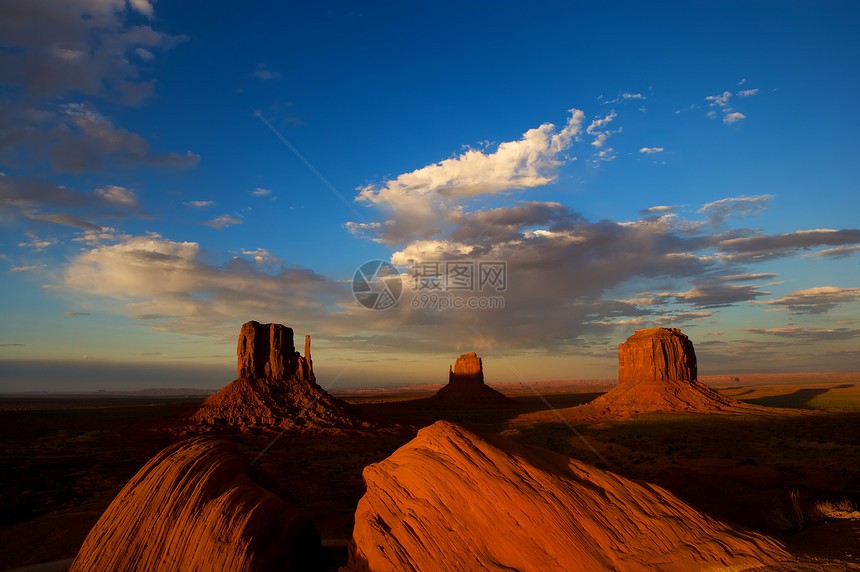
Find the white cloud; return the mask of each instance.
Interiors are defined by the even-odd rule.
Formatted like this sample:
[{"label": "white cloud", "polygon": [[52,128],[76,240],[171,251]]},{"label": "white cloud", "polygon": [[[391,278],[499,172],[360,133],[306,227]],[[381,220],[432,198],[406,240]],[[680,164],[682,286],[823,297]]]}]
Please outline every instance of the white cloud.
[{"label": "white cloud", "polygon": [[548,122],[523,134],[520,140],[500,143],[494,153],[471,149],[457,156],[401,175],[380,185],[369,185],[359,188],[358,202],[382,205],[391,210],[393,215],[383,226],[381,233],[384,240],[394,242],[407,238],[425,237],[436,232],[442,216],[450,207],[449,203],[468,197],[485,194],[494,194],[509,190],[544,186],[556,180],[554,170],[565,161],[563,154],[570,146],[581,129],[584,113],[573,108],[565,127],[558,129]]},{"label": "white cloud", "polygon": [[732,112],[725,114],[723,122],[727,124],[731,124],[746,118],[746,116],[739,112]]},{"label": "white cloud", "polygon": [[251,195],[256,196],[264,197],[271,196],[273,192],[272,190],[258,187],[252,191],[251,190]]},{"label": "white cloud", "polygon": [[252,251],[250,250],[242,250],[241,253],[247,256],[252,256],[257,264],[281,264],[284,262],[278,257],[273,255],[265,249],[261,248],[258,248]]},{"label": "white cloud", "polygon": [[637,99],[642,100],[647,99],[640,93],[632,93],[626,92],[622,94],[622,98],[625,99]]},{"label": "white cloud", "polygon": [[613,134],[621,132],[621,128],[615,131],[603,128],[615,119],[617,116],[616,111],[612,111],[604,117],[593,120],[591,124],[587,127],[586,132],[596,138],[592,141],[592,145],[598,148],[602,147],[608,138]]},{"label": "white cloud", "polygon": [[650,154],[654,154],[659,153],[664,151],[664,148],[660,147],[643,147],[639,149],[640,154],[641,153]]},{"label": "white cloud", "polygon": [[712,96],[707,96],[705,99],[711,102],[711,106],[727,107],[730,99],[732,95],[732,92],[726,91],[721,94]]},{"label": "white cloud", "polygon": [[737,95],[741,96],[742,97],[747,97],[756,95],[759,91],[758,87],[757,89],[743,90],[738,92]]}]

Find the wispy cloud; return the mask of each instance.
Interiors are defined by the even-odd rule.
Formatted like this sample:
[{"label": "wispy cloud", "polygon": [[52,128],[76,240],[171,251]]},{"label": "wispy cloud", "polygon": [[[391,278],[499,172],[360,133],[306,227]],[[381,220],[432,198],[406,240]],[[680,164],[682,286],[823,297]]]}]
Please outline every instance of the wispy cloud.
[{"label": "wispy cloud", "polygon": [[251,75],[256,78],[265,81],[276,79],[279,79],[281,76],[280,72],[270,70],[266,64],[261,63],[256,66],[254,71]]},{"label": "wispy cloud", "polygon": [[257,187],[249,193],[254,196],[261,197],[273,197],[273,191],[269,189]]},{"label": "wispy cloud", "polygon": [[643,147],[639,149],[639,152],[642,153],[651,155],[659,153],[664,151],[664,147]]},{"label": "wispy cloud", "polygon": [[228,214],[224,214],[216,217],[215,218],[204,223],[215,228],[219,230],[227,227],[233,225],[243,224],[244,221],[240,218]]},{"label": "wispy cloud", "polygon": [[705,214],[710,224],[715,227],[724,224],[729,217],[746,217],[754,215],[768,208],[768,203],[774,197],[766,193],[765,195],[749,196],[744,195],[736,197],[722,199],[705,204],[697,212],[701,214]]},{"label": "wispy cloud", "polygon": [[616,111],[612,111],[604,117],[594,119],[588,127],[587,126],[586,132],[594,137],[594,139],[591,144],[598,149],[603,146],[608,138],[613,134],[619,133],[623,130],[619,128],[616,130],[606,129],[605,127],[617,117]]},{"label": "wispy cloud", "polygon": [[194,200],[192,201],[188,201],[184,203],[187,207],[188,206],[195,208],[203,208],[208,207],[214,205],[214,201],[204,200]]},{"label": "wispy cloud", "polygon": [[758,301],[754,303],[771,306],[776,306],[778,310],[788,311],[794,314],[820,314],[825,313],[841,304],[860,301],[860,288],[846,288],[827,286],[813,288],[795,291],[781,298],[764,301]]},{"label": "wispy cloud", "polygon": [[719,256],[725,260],[738,261],[745,261],[764,260],[792,255],[800,251],[822,246],[853,247],[860,244],[860,229],[812,229],[774,235],[759,235],[728,238],[719,240],[715,246],[720,252]]}]

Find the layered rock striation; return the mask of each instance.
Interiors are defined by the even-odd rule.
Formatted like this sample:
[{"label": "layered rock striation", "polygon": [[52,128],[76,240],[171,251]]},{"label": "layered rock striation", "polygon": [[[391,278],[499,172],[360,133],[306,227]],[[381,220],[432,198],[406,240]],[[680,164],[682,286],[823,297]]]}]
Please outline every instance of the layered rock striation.
[{"label": "layered rock striation", "polygon": [[556,570],[685,572],[691,570],[737,570],[764,565],[788,556],[777,541],[705,515],[656,485],[633,481],[543,449],[525,446],[500,436],[480,436],[454,424],[441,421],[419,431],[417,437],[384,460],[364,469],[367,491],[358,504],[348,571],[448,570],[531,571]]},{"label": "layered rock striation", "polygon": [[745,407],[746,405],[722,395],[697,380],[697,361],[692,342],[678,328],[650,328],[637,331],[619,346],[619,362],[618,385],[589,404],[606,412],[627,414],[654,411],[722,411]]},{"label": "layered rock striation", "polygon": [[345,427],[365,425],[366,421],[352,406],[330,395],[316,383],[310,351],[310,336],[305,337],[304,357],[294,349],[293,329],[279,324],[263,324],[251,321],[244,324],[240,331],[237,350],[238,364],[238,378],[207,399],[191,419],[195,422],[212,425],[253,426],[267,426],[292,428]]},{"label": "layered rock striation", "polygon": [[126,484],[89,533],[71,568],[71,572],[156,570],[163,571],[212,570],[226,571],[306,570],[319,558],[320,538],[312,523],[291,506],[253,481],[249,465],[232,445],[204,437],[198,437],[171,446],[157,454]]}]

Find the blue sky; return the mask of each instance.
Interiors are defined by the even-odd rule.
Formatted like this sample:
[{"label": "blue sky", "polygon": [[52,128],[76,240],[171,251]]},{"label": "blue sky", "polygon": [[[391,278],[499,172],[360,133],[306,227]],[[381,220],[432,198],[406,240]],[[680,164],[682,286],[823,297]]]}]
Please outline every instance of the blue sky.
[{"label": "blue sky", "polygon": [[[0,287],[3,291],[0,330],[0,390],[66,390],[173,385],[217,387],[232,378],[237,330],[245,320],[278,321],[313,336],[318,378],[344,386],[443,381],[448,364],[463,351],[479,351],[491,381],[600,378],[615,376],[617,345],[639,327],[678,326],[694,340],[703,374],[763,371],[857,371],[860,319],[857,109],[860,6],[853,2],[811,2],[377,3],[270,4],[88,0],[69,4],[14,0],[0,5],[0,96]],[[414,307],[410,279],[399,303],[389,311],[367,311],[351,295],[355,268],[372,258],[390,261],[405,275],[428,263],[506,263],[505,307],[447,310]],[[441,295],[485,299],[489,293],[445,291]]]}]

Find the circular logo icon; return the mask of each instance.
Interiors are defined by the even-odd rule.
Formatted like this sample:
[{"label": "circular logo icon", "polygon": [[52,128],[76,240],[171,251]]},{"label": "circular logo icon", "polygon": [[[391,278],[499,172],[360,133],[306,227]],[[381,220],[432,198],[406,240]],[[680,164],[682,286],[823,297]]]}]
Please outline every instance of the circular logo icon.
[{"label": "circular logo icon", "polygon": [[391,264],[382,260],[371,260],[358,267],[354,275],[352,286],[353,294],[357,302],[366,308],[373,310],[385,310],[394,306],[398,301],[402,292],[402,281],[399,271]]}]

